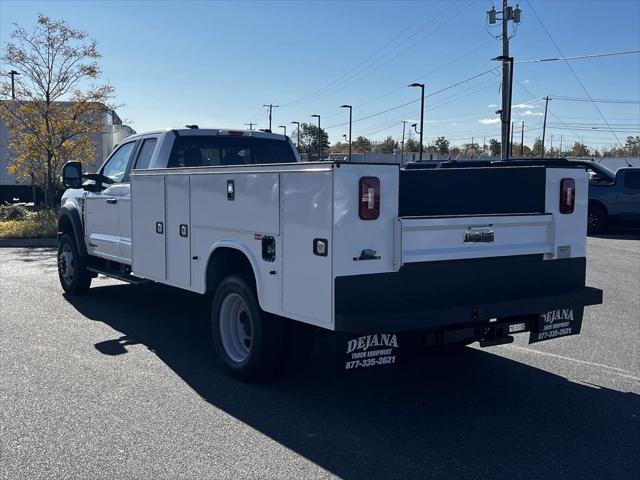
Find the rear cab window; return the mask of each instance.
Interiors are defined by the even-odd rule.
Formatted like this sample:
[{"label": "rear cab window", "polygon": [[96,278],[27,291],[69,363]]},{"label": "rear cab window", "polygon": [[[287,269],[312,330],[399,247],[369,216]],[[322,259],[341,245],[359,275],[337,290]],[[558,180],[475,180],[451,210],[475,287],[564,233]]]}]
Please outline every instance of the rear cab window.
[{"label": "rear cab window", "polygon": [[245,136],[205,135],[185,135],[177,137],[174,141],[167,168],[176,168],[210,166],[220,166],[281,163],[295,163],[297,160],[290,143],[286,140]]}]

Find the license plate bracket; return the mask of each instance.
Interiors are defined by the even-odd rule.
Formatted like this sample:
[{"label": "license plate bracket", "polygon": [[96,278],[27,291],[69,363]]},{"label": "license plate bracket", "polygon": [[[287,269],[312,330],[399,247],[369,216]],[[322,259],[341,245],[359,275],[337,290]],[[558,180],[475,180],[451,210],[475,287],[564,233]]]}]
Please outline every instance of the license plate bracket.
[{"label": "license plate bracket", "polygon": [[549,311],[539,315],[537,321],[532,322],[532,326],[529,341],[529,343],[534,343],[549,340],[566,336],[580,334],[584,308],[580,308],[560,308]]}]

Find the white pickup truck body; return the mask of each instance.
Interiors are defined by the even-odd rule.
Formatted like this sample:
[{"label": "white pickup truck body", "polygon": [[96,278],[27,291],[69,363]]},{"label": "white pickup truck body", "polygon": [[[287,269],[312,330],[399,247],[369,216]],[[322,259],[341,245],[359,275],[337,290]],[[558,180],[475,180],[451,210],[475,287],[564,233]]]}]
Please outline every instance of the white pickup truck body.
[{"label": "white pickup truck body", "polygon": [[[501,318],[528,319],[563,307],[581,308],[601,301],[601,292],[584,286],[588,176],[583,169],[538,166],[437,170],[401,170],[400,165],[325,162],[303,163],[294,152],[285,163],[224,165],[225,149],[211,153],[215,141],[241,142],[247,138],[279,141],[294,149],[286,137],[260,132],[184,129],[135,135],[118,147],[131,149],[122,180],[91,191],[71,188],[63,198],[60,233],[72,227],[83,231],[74,233],[93,272],[116,272],[204,294],[215,289],[221,280],[215,271],[228,271],[228,263],[248,265],[261,311],[328,330],[361,334],[418,330],[434,332],[458,326],[475,329]],[[563,201],[570,204],[571,213],[561,213]],[[534,329],[532,320],[523,323],[526,331]],[[80,220],[66,221],[75,211]],[[190,164],[194,145],[200,149]],[[143,168],[139,168],[139,156],[145,155]]]}]

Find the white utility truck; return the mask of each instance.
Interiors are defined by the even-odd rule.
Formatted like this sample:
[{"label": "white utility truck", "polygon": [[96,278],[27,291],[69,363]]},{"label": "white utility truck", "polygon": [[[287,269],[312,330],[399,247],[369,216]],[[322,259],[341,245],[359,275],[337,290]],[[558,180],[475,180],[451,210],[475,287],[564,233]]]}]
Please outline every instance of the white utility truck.
[{"label": "white utility truck", "polygon": [[541,164],[517,166],[504,161],[479,168],[403,169],[396,164],[329,162],[302,162],[288,137],[267,132],[206,129],[190,128],[150,132],[127,137],[94,174],[83,174],[79,162],[69,162],[63,168],[64,193],[59,218],[58,272],[63,289],[70,294],[85,292],[98,273],[130,282],[152,281],[211,296],[213,343],[222,362],[235,375],[246,379],[272,372],[279,363],[292,327],[335,333],[342,350],[342,370],[395,363],[403,343],[423,346],[479,342],[485,346],[513,341],[512,333],[529,332],[531,342],[579,333],[584,306],[602,303],[602,291],[585,286],[587,175],[584,169]]}]

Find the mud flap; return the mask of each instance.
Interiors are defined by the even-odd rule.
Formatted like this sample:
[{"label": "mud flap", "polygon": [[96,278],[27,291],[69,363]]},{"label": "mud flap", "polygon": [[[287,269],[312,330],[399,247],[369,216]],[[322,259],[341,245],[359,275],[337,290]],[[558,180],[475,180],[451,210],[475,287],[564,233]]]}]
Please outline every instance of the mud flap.
[{"label": "mud flap", "polygon": [[335,333],[334,338],[334,367],[336,371],[351,371],[367,369],[377,367],[391,367],[400,364],[410,348],[410,336],[406,334],[394,333],[383,333],[367,335],[362,335],[343,333]]},{"label": "mud flap", "polygon": [[578,308],[568,308],[556,309],[539,315],[537,321],[532,321],[529,344],[570,335],[575,335],[580,333],[584,309],[584,307]]}]

